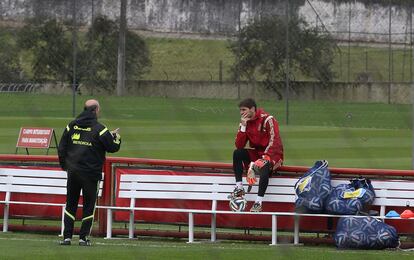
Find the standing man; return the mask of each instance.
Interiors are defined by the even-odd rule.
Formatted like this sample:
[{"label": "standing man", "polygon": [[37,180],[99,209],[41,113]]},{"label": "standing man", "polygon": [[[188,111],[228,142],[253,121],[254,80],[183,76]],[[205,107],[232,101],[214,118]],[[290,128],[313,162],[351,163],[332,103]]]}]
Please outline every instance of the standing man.
[{"label": "standing man", "polygon": [[[255,173],[260,175],[259,187],[256,200],[250,211],[254,212],[258,212],[262,211],[262,201],[266,191],[271,173],[283,164],[283,147],[279,132],[278,122],[270,115],[260,108],[258,109],[255,101],[250,98],[242,100],[239,104],[241,119],[235,142],[236,149],[233,154],[233,169],[235,174],[236,186],[230,197],[242,197],[245,193],[242,182],[242,176],[244,168],[248,168],[246,179],[250,186],[256,183]],[[249,148],[245,147],[249,141]]]},{"label": "standing man", "polygon": [[114,153],[120,149],[121,139],[117,129],[110,132],[104,125],[100,124],[97,120],[100,110],[100,106],[97,100],[91,99],[86,101],[83,112],[74,120],[67,125],[60,141],[58,150],[59,162],[62,169],[67,172],[67,194],[66,205],[64,213],[64,239],[60,241],[60,245],[71,245],[71,241],[72,237],[76,213],[81,190],[83,194],[83,210],[82,221],[79,236],[79,245],[84,246],[90,246],[92,242],[87,238],[90,234],[93,222],[96,201],[99,188],[99,182],[102,178],[102,169],[106,152]]}]

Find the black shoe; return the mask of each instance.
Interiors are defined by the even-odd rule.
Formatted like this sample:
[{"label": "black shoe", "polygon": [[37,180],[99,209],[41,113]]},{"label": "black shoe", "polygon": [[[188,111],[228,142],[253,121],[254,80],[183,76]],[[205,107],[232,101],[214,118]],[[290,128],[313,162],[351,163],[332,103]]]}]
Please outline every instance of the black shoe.
[{"label": "black shoe", "polygon": [[91,246],[92,244],[90,240],[88,239],[79,239],[79,246]]},{"label": "black shoe", "polygon": [[262,206],[259,202],[255,202],[250,210],[250,212],[261,212],[262,210]]},{"label": "black shoe", "polygon": [[67,246],[71,245],[71,239],[70,238],[66,238],[66,239],[59,241],[59,245],[62,245]]},{"label": "black shoe", "polygon": [[242,188],[235,187],[235,188],[232,193],[227,197],[230,199],[235,198],[239,198],[244,196],[245,194],[245,190]]}]

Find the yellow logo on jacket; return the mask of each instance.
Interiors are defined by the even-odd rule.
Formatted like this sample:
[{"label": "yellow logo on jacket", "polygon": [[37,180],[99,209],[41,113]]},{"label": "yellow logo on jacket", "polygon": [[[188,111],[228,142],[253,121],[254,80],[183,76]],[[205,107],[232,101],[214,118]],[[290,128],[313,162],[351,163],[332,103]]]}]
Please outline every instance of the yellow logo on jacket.
[{"label": "yellow logo on jacket", "polygon": [[74,133],[71,137],[72,140],[79,140],[80,138],[80,133]]},{"label": "yellow logo on jacket", "polygon": [[81,141],[79,140],[81,136],[81,134],[79,133],[75,133],[71,136],[72,142],[73,144],[77,145],[92,146],[92,143],[90,142],[85,141]]},{"label": "yellow logo on jacket", "polygon": [[75,130],[88,131],[90,132],[92,130],[91,127],[83,128],[76,125],[74,125],[74,128]]}]

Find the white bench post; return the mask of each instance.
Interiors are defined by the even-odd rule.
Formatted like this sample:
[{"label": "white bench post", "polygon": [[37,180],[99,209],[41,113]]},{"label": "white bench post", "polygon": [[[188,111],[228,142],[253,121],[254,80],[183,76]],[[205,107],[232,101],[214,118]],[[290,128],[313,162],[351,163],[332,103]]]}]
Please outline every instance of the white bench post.
[{"label": "white bench post", "polygon": [[385,207],[385,205],[381,205],[380,208],[380,216],[383,217],[385,216],[385,210],[386,212]]},{"label": "white bench post", "polygon": [[[211,242],[215,242],[216,240],[216,213],[212,213],[211,218]],[[212,211],[215,212],[217,208],[217,200],[213,200],[212,203]]]},{"label": "white bench post", "polygon": [[299,216],[294,216],[294,245],[298,245],[299,243]]},{"label": "white bench post", "polygon": [[193,243],[194,241],[194,222],[193,213],[191,212],[189,212],[189,218],[188,222],[189,227],[188,232],[189,239],[188,243]]},{"label": "white bench post", "polygon": [[130,206],[131,210],[130,210],[129,227],[129,238],[133,238],[134,236],[134,212],[133,208],[135,207],[135,198],[131,198]]},{"label": "white bench post", "polygon": [[277,215],[272,215],[272,243],[269,245],[277,245]]},{"label": "white bench post", "polygon": [[216,213],[214,213],[212,214],[211,227],[211,242],[215,242],[216,240]]},{"label": "white bench post", "polygon": [[112,209],[107,209],[107,227],[106,238],[108,239],[112,237]]},{"label": "white bench post", "polygon": [[64,235],[64,220],[65,210],[65,206],[62,206],[62,212],[61,227],[61,232],[60,236],[63,237]]},{"label": "white bench post", "polygon": [[4,206],[3,224],[3,232],[8,232],[8,227],[9,211],[9,203],[8,203],[10,200],[10,191],[6,192],[5,198],[6,204]]},{"label": "white bench post", "polygon": [[4,209],[3,225],[3,232],[8,232],[8,220],[9,208],[9,204],[5,204]]},{"label": "white bench post", "polygon": [[[386,212],[385,214],[386,208],[385,210],[385,205],[381,205],[380,208],[380,216],[383,216],[381,217],[385,216]],[[386,193],[387,191],[387,189],[382,189],[380,190]]]}]

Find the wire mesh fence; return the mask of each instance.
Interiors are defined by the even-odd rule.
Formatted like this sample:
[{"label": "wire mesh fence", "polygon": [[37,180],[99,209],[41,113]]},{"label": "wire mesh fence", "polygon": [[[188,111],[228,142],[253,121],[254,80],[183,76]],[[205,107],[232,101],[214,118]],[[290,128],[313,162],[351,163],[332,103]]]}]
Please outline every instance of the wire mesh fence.
[{"label": "wire mesh fence", "polygon": [[[36,1],[27,0],[3,2],[0,24],[0,79],[1,83],[53,83],[58,90],[73,89],[80,92],[97,93],[101,91],[115,91],[121,79],[129,89],[139,88],[139,81],[206,81],[214,83],[252,81],[269,86],[282,82],[286,84],[293,81],[308,82],[319,82],[323,85],[337,83],[411,83],[413,78],[412,23],[413,1],[353,1],[349,0],[331,1],[311,0],[281,1],[190,1],[108,1],[104,0]],[[120,14],[124,2],[126,10],[125,17]],[[126,27],[121,26],[124,20]]]},{"label": "wire mesh fence", "polygon": [[[176,100],[128,98],[114,99],[114,105],[105,105],[105,114],[128,125],[130,154],[135,155],[137,149],[152,151],[155,142],[160,147],[158,156],[171,157],[170,146],[180,147],[175,139],[162,148],[165,132],[155,133],[154,129],[165,129],[164,118],[178,123],[171,136],[189,136],[187,158],[217,160],[215,146],[231,150],[230,124],[220,131],[214,124],[218,117],[237,126],[237,102],[226,100],[253,97],[280,121],[281,125],[304,126],[297,129],[282,128],[288,158],[297,157],[313,160],[317,149],[327,151],[323,157],[331,158],[335,153],[344,166],[360,161],[369,161],[369,166],[382,165],[392,166],[410,160],[411,147],[408,129],[412,127],[411,109],[404,104],[412,104],[413,62],[413,0],[234,0],[218,1],[210,0],[84,0],[0,0],[0,92],[42,92],[73,95],[73,115],[75,115],[75,97],[81,107],[79,95],[114,94],[124,87],[120,94],[141,96],[217,98],[219,100]],[[27,107],[25,103],[33,97],[29,94],[23,103],[27,110],[17,110],[18,115],[30,116],[44,125],[43,115],[57,116],[66,116],[69,97],[64,96],[49,100],[47,96],[39,95]],[[148,145],[145,150],[136,136],[135,123],[141,128],[142,118],[156,118],[159,122],[147,129]],[[10,109],[12,101],[3,94],[3,115],[17,113]],[[167,103],[166,111],[151,110],[158,103]],[[199,157],[194,158],[194,146],[202,145]],[[383,131],[368,132],[368,128],[387,129]],[[371,103],[396,103],[396,105],[366,104]],[[145,107],[149,112],[143,113],[139,106]],[[357,134],[352,128],[363,128]],[[310,139],[317,140],[308,145]],[[39,110],[40,105],[48,106]],[[210,138],[208,131],[214,132]]]}]

